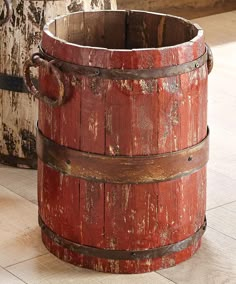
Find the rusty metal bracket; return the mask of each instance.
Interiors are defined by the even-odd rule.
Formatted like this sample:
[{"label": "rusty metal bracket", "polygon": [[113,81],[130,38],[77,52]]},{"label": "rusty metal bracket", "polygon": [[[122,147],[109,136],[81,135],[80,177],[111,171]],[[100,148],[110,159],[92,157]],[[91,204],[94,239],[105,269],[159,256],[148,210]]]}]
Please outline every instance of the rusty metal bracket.
[{"label": "rusty metal bracket", "polygon": [[189,148],[174,152],[156,155],[138,156],[109,156],[84,152],[66,147],[58,144],[44,136],[38,128],[37,135],[37,153],[39,158],[50,167],[64,174],[80,178],[91,181],[124,184],[135,184],[159,182],[176,179],[194,173],[206,165],[209,157],[209,131],[208,129],[206,138],[198,144]]},{"label": "rusty metal bracket", "polygon": [[80,75],[90,77],[98,77],[106,79],[123,80],[132,80],[149,79],[162,78],[174,76],[193,71],[201,67],[209,61],[209,57],[208,53],[210,49],[206,47],[205,53],[197,59],[187,63],[159,68],[147,69],[110,69],[94,67],[78,65],[63,61],[57,58],[51,56],[44,52],[43,48],[39,45],[40,54],[47,60],[54,60],[54,64],[64,72],[74,72]]},{"label": "rusty metal bracket", "polygon": [[206,47],[207,53],[208,55],[207,60],[208,74],[210,74],[213,68],[214,63],[213,58],[213,54],[211,49],[209,45],[207,44],[206,43]]},{"label": "rusty metal bracket", "polygon": [[[63,75],[59,69],[54,65],[54,60],[48,61],[41,57],[41,54],[37,53],[36,53],[32,55],[31,59],[27,60],[24,65],[24,81],[28,91],[36,98],[53,107],[57,107],[60,106],[65,103],[66,98],[65,91],[65,87],[63,81]],[[53,74],[58,84],[59,88],[58,95],[57,99],[52,99],[45,95],[40,93],[40,92],[34,84],[34,83],[31,78],[30,74],[30,70],[33,66],[35,68],[39,67],[43,67]]]},{"label": "rusty metal bracket", "polygon": [[2,26],[6,24],[11,18],[13,13],[12,4],[12,0],[4,0],[4,1],[6,8],[6,17],[0,20],[0,26]]},{"label": "rusty metal bracket", "polygon": [[96,257],[115,260],[132,260],[151,259],[158,258],[169,255],[173,253],[179,252],[195,244],[200,240],[204,233],[207,226],[206,217],[201,227],[191,236],[179,242],[164,246],[145,250],[133,250],[129,251],[123,250],[115,250],[98,248],[75,243],[60,236],[56,233],[51,230],[44,222],[39,215],[39,224],[43,233],[48,237],[55,243],[60,246],[73,252],[76,253],[88,256]]}]

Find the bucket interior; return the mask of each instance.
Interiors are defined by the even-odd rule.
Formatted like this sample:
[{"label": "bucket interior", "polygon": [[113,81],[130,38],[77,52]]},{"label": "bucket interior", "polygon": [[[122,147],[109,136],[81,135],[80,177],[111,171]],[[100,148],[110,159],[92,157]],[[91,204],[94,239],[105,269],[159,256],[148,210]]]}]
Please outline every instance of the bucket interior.
[{"label": "bucket interior", "polygon": [[49,31],[56,37],[62,40],[75,44],[85,46],[99,47],[111,49],[134,49],[166,47],[175,45],[190,41],[198,35],[198,28],[190,22],[181,18],[167,15],[137,11],[99,11],[95,12],[80,12],[65,16],[57,19],[49,25]]}]

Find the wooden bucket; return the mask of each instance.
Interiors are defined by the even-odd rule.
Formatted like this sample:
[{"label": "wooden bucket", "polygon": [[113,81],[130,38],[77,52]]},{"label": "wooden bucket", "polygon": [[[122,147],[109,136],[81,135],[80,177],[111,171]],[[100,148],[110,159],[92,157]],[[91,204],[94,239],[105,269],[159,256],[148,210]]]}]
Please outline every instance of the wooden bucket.
[{"label": "wooden bucket", "polygon": [[[207,99],[207,79],[212,67],[212,56],[205,44],[202,29],[188,21],[174,16],[138,11],[101,11],[99,12],[81,12],[58,18],[44,28],[40,52],[32,56],[25,66],[25,81],[31,93],[40,99],[37,142],[38,168],[39,223],[42,230],[42,239],[47,248],[58,257],[73,264],[100,271],[118,273],[141,273],[173,266],[191,257],[200,246],[202,236],[206,228],[205,212],[206,206],[206,164],[208,160]],[[40,79],[40,87],[38,91],[34,86],[29,75],[30,67],[39,67]]]}]

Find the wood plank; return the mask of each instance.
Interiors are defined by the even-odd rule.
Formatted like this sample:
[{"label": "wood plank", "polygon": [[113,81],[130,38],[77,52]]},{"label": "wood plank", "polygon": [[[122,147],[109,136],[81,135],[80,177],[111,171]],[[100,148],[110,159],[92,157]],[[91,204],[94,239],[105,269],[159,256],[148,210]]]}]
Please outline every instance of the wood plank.
[{"label": "wood plank", "polygon": [[[120,49],[125,48],[126,22],[126,14],[125,12],[111,11],[110,12],[106,12],[106,15],[104,25],[104,37],[105,35],[104,42],[104,46],[107,48]],[[115,37],[114,35],[115,32]]]},{"label": "wood plank", "polygon": [[159,274],[166,277],[176,283],[187,284],[192,283],[190,284],[208,283],[206,284],[225,283],[236,283],[236,260],[235,256],[236,252],[236,241],[231,238],[224,235],[210,228],[208,228],[206,233],[203,239],[202,247],[191,259],[187,261],[182,263],[175,267],[160,271]]},{"label": "wood plank", "polygon": [[102,12],[96,13],[90,12],[88,12],[84,14],[84,34],[85,32],[84,44],[85,46],[104,47],[104,35],[105,31],[104,24],[104,13]]},{"label": "wood plank", "polygon": [[127,44],[126,48],[130,49],[135,48],[153,48],[157,47],[157,36],[158,34],[157,29],[162,17],[157,17],[156,15],[148,14],[150,13],[141,14],[138,12],[130,12],[127,16],[127,38],[126,40]]},{"label": "wood plank", "polygon": [[46,253],[46,250],[42,244],[40,238],[40,231],[37,222],[37,206],[13,193],[1,186],[0,189],[0,218],[1,222],[0,231],[1,240],[0,247],[0,266],[5,267]]},{"label": "wood plank", "polygon": [[[83,76],[82,79],[81,104],[80,117],[80,143],[79,148],[81,151],[104,154],[105,150],[105,107],[104,109],[105,91],[107,88],[107,82],[99,78],[91,78]],[[89,246],[98,247],[103,247],[104,243],[104,184],[91,182],[80,179],[80,225],[81,243]],[[104,12],[95,13],[91,12],[86,14],[84,19],[85,25],[85,33],[88,29],[88,35],[85,40],[85,44],[96,46],[104,46],[105,42],[104,33],[105,35],[104,22]],[[96,62],[96,52],[92,52],[88,55],[92,66]],[[94,262],[94,267],[96,266],[97,260],[91,259],[84,257],[84,262]],[[100,58],[102,64],[105,64],[106,60],[105,58]]]}]

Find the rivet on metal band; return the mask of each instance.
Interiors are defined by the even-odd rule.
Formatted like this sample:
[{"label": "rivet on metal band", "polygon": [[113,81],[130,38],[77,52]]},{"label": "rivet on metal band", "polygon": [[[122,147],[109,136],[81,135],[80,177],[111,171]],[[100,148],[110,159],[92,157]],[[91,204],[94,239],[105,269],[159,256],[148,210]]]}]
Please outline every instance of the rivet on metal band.
[{"label": "rivet on metal band", "polygon": [[200,240],[204,233],[206,229],[207,223],[205,218],[204,222],[200,228],[191,236],[179,242],[164,246],[145,250],[133,250],[129,251],[123,250],[117,250],[105,249],[88,246],[83,245],[75,243],[60,236],[54,232],[45,224],[39,215],[39,224],[43,233],[55,243],[60,246],[73,252],[84,255],[89,256],[102,258],[116,260],[132,260],[151,259],[158,258],[169,255],[173,253],[179,252],[195,244]]},{"label": "rivet on metal band", "polygon": [[80,178],[91,181],[124,184],[139,184],[159,182],[176,179],[194,173],[206,165],[209,157],[209,131],[208,129],[206,138],[196,145],[179,151],[156,155],[138,156],[114,156],[102,155],[84,152],[66,147],[58,144],[44,136],[38,128],[37,135],[37,153],[39,158],[48,166],[64,174]]},{"label": "rivet on metal band", "polygon": [[185,73],[190,72],[203,66],[207,62],[208,58],[208,50],[206,47],[205,53],[197,59],[192,61],[177,65],[164,67],[160,68],[146,69],[109,69],[78,65],[63,61],[57,58],[51,56],[44,52],[43,47],[39,46],[40,53],[43,59],[50,61],[53,60],[53,64],[57,67],[62,71],[67,72],[74,72],[84,76],[91,77],[98,77],[106,79],[123,80],[132,80],[149,79],[162,78],[174,76]]}]

